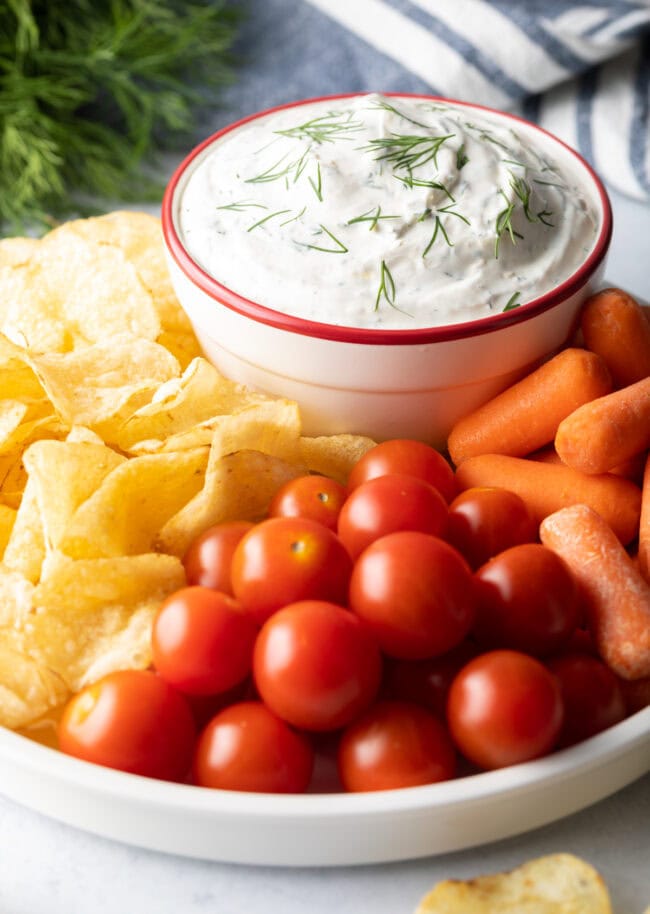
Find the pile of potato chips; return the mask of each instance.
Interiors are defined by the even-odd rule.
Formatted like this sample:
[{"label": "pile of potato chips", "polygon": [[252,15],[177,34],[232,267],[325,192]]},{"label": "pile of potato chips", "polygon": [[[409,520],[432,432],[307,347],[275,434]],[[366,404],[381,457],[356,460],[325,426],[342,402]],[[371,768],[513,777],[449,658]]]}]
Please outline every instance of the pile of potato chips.
[{"label": "pile of potato chips", "polygon": [[289,400],[272,398],[224,379],[200,354],[192,329],[174,294],[167,273],[159,220],[141,213],[116,212],[106,216],[63,224],[40,240],[20,238],[0,240],[0,633],[0,725],[19,729],[54,712],[72,692],[114,669],[148,667],[151,618],[163,597],[186,583],[181,559],[189,543],[208,526],[225,519],[262,517],[275,490],[288,479],[312,470],[345,480],[349,468],[373,442],[356,436],[302,438],[298,406]]}]

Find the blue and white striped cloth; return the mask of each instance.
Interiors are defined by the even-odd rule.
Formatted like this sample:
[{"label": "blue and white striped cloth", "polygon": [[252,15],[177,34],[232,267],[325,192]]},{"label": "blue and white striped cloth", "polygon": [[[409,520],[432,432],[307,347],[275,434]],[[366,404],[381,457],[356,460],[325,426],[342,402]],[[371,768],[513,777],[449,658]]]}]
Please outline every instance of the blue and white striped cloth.
[{"label": "blue and white striped cloth", "polygon": [[226,108],[219,114],[223,121],[269,106],[303,97],[358,91],[427,92],[510,110],[536,121],[582,152],[609,184],[631,197],[650,201],[650,0],[399,0],[245,0],[249,15],[237,50],[243,59],[237,82],[226,94]]}]

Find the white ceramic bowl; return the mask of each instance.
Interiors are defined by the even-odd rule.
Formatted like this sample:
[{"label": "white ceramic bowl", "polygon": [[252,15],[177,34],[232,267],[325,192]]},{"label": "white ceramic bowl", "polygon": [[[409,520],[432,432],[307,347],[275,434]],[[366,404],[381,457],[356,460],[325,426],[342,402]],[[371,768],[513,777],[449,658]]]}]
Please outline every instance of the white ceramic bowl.
[{"label": "white ceramic bowl", "polygon": [[[242,297],[210,276],[190,255],[179,231],[179,207],[185,186],[194,170],[223,138],[254,119],[281,109],[265,111],[226,127],[197,146],[178,167],[167,187],[162,210],[163,230],[172,282],[206,355],[223,374],[239,382],[297,401],[301,407],[304,434],[313,435],[352,432],[376,438],[414,437],[442,447],[453,422],[506,387],[565,343],[573,331],[582,301],[599,286],[612,231],[611,207],[604,187],[589,165],[573,150],[537,126],[511,115],[456,101],[470,111],[485,112],[511,126],[561,164],[587,194],[598,214],[599,231],[592,251],[578,269],[553,290],[513,310],[469,322],[419,329],[367,329],[316,322],[278,312]],[[297,107],[317,100],[311,99],[281,107]]]}]

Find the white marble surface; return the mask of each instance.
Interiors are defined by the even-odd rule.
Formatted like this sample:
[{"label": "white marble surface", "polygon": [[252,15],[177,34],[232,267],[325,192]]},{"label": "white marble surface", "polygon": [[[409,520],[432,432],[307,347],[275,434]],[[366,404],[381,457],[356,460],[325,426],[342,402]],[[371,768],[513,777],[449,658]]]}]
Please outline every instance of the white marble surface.
[{"label": "white marble surface", "polygon": [[[194,914],[345,914],[411,914],[424,894],[437,880],[499,870],[544,853],[567,851],[581,855],[600,869],[610,886],[616,914],[640,914],[650,902],[650,774],[611,797],[582,812],[525,835],[477,849],[411,862],[379,866],[330,869],[276,869],[223,865],[164,855],[115,843],[80,832],[25,809],[0,796],[0,914]],[[650,208],[613,194],[615,217],[614,239],[607,274],[609,281],[650,302]]]}]

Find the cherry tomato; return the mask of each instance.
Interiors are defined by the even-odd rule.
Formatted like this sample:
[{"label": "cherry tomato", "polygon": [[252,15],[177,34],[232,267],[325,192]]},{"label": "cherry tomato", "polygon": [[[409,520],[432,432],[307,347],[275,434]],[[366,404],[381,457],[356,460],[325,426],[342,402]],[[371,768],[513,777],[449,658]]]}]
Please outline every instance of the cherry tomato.
[{"label": "cherry tomato", "polygon": [[371,479],[355,488],[344,503],[338,519],[338,535],[354,560],[373,541],[384,535],[401,530],[416,530],[442,537],[446,528],[448,511],[446,503],[440,492],[426,482],[416,477],[400,474],[391,474]]},{"label": "cherry tomato", "polygon": [[212,588],[221,592],[233,595],[231,580],[231,563],[234,550],[244,534],[254,526],[249,521],[232,521],[218,524],[209,528],[190,545],[183,559],[188,584]]},{"label": "cherry tomato", "polygon": [[277,492],[270,504],[268,512],[270,517],[306,517],[316,521],[331,529],[336,530],[339,513],[347,495],[345,486],[333,479],[320,475],[307,475],[287,481]]},{"label": "cherry tomato", "polygon": [[587,654],[568,653],[548,661],[547,665],[559,682],[565,710],[564,720],[559,741],[559,746],[568,746],[583,740],[600,732],[624,719],[626,715],[626,706],[623,691],[615,674],[601,661]]},{"label": "cherry tomato", "polygon": [[476,572],[478,603],[474,633],[480,644],[485,646],[510,648],[541,657],[550,655],[569,642],[579,620],[581,607],[578,587],[571,572],[560,556],[544,545],[529,543],[513,547],[492,558]]},{"label": "cherry tomato", "polygon": [[232,705],[218,713],[206,726],[198,739],[193,765],[193,782],[200,786],[227,790],[278,793],[303,793],[310,782],[313,765],[313,750],[306,737],[296,732],[260,702],[250,701]]},{"label": "cherry tomato", "polygon": [[478,647],[466,639],[455,648],[443,655],[422,660],[403,660],[387,659],[382,686],[382,694],[388,699],[411,702],[422,705],[444,719],[446,715],[446,708],[449,689],[456,674],[467,662],[478,654]]},{"label": "cherry tomato", "polygon": [[152,657],[155,668],[162,677],[183,692],[198,695],[209,695],[227,691],[243,681],[251,670],[253,646],[258,630],[253,620],[232,597],[209,588],[194,586],[173,592],[162,604],[154,618],[152,629]]},{"label": "cherry tomato", "polygon": [[378,647],[359,618],[345,608],[323,601],[302,601],[288,606],[274,614],[261,629],[255,647],[253,664],[254,680],[261,698],[276,714],[294,726],[311,731],[326,731],[344,726],[369,705],[377,693],[381,678],[381,659]]},{"label": "cherry tomato", "polygon": [[447,502],[451,501],[457,493],[456,479],[452,468],[442,455],[435,449],[419,441],[407,439],[392,439],[380,443],[367,451],[352,468],[348,481],[349,490],[375,477],[391,474],[404,474],[417,477],[429,483],[441,493]]},{"label": "cherry tomato", "polygon": [[455,750],[445,726],[435,715],[419,705],[395,701],[383,701],[374,705],[344,731],[339,744],[338,757],[339,777],[346,790],[353,791],[372,791],[410,787],[447,780],[454,776],[456,765]]},{"label": "cherry tomato", "polygon": [[519,763],[545,755],[556,745],[562,723],[563,708],[559,685],[552,673],[535,658],[516,651],[500,650],[482,654],[469,662],[455,677],[449,693],[447,712],[452,738],[465,757],[483,769],[494,769]]},{"label": "cherry tomato", "polygon": [[449,506],[449,518],[446,539],[462,552],[472,567],[476,569],[490,558],[510,547],[523,543],[532,543],[538,541],[538,526],[524,501],[517,493],[494,487],[473,487],[456,496]]},{"label": "cherry tomato", "polygon": [[232,578],[235,595],[260,625],[278,609],[290,603],[305,599],[315,599],[345,604],[351,569],[351,560],[345,548],[334,532],[317,522],[307,518],[281,518],[268,519],[258,524],[243,537],[235,551],[232,564]]},{"label": "cherry tomato", "polygon": [[191,711],[185,698],[163,679],[152,671],[124,670],[109,674],[81,690],[66,705],[58,727],[59,746],[63,752],[97,764],[145,776],[168,780],[181,780],[189,771],[195,740],[195,726]]},{"label": "cherry tomato", "polygon": [[436,537],[416,531],[403,531],[390,534],[375,541],[358,557],[351,576],[349,605],[368,625],[383,651],[390,656],[407,659],[420,659],[443,654],[464,640],[473,623],[476,601],[472,573],[464,559],[454,548]]}]

